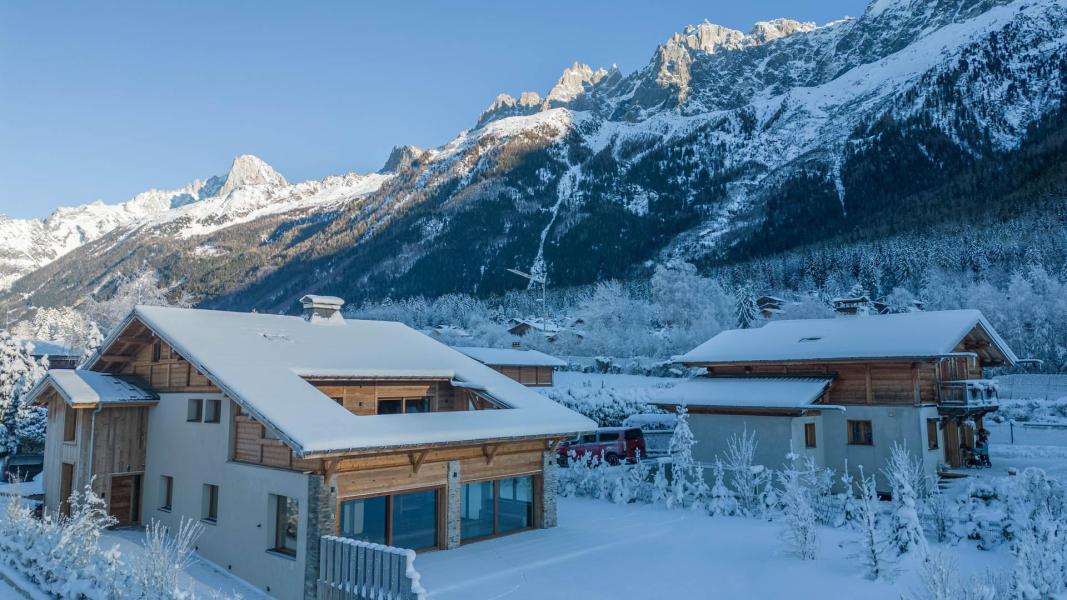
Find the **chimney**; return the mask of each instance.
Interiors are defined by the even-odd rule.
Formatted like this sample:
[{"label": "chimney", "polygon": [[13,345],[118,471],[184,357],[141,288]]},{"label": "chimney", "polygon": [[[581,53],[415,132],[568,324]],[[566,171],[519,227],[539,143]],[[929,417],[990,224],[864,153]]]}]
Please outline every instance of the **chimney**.
[{"label": "chimney", "polygon": [[303,317],[307,322],[317,323],[343,324],[344,320],[341,314],[341,308],[345,302],[342,298],[331,296],[309,295],[301,297],[300,301],[303,307]]},{"label": "chimney", "polygon": [[518,350],[522,348],[522,346],[521,342],[517,341],[513,341],[512,344],[512,349]]}]

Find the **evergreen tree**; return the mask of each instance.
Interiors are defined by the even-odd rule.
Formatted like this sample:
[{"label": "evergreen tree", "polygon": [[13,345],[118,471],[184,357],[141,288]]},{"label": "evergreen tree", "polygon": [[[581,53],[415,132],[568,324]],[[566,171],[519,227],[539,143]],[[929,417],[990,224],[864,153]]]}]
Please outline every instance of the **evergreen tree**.
[{"label": "evergreen tree", "polygon": [[757,306],[752,292],[748,285],[742,285],[737,288],[735,294],[735,309],[738,328],[745,329],[753,327],[759,316],[759,310]]},{"label": "evergreen tree", "polygon": [[0,452],[11,454],[18,452],[21,445],[43,443],[47,417],[46,410],[42,407],[24,405],[23,396],[47,372],[47,364],[41,364],[30,355],[26,345],[13,339],[7,331],[0,329],[0,417],[2,424],[0,431]]},{"label": "evergreen tree", "polygon": [[887,466],[883,471],[891,487],[893,508],[890,515],[889,535],[899,555],[917,549],[925,552],[926,542],[918,514],[916,492],[913,486],[914,476],[914,467],[908,450],[902,445],[894,443]]},{"label": "evergreen tree", "polygon": [[783,538],[797,557],[806,560],[813,560],[816,556],[817,547],[816,516],[812,491],[805,479],[807,474],[802,466],[798,464],[799,457],[791,451],[787,456],[786,467],[777,474],[781,491],[780,498],[784,520]]},{"label": "evergreen tree", "polygon": [[683,405],[678,407],[676,425],[669,443],[668,449],[671,459],[671,476],[669,493],[666,499],[668,507],[681,506],[698,506],[707,498],[708,488],[704,478],[703,467],[693,458],[692,449],[697,442],[688,424],[688,413],[686,407]]}]

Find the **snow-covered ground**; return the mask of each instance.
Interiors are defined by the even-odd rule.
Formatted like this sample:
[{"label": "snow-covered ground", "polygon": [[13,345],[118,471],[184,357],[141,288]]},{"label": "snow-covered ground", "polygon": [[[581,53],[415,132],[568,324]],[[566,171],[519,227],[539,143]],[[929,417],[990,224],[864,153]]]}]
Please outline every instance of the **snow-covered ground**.
[{"label": "snow-covered ground", "polygon": [[[712,517],[684,510],[671,510],[644,504],[614,504],[605,501],[569,497],[559,499],[559,527],[472,544],[454,551],[422,554],[415,563],[432,598],[443,600],[582,598],[588,600],[618,597],[651,598],[826,598],[828,590],[848,590],[850,597],[893,600],[921,596],[917,559],[913,555],[898,565],[899,574],[889,582],[866,580],[857,554],[860,533],[847,528],[819,528],[819,553],[816,561],[802,561],[787,554],[781,538],[782,524],[741,517]],[[962,494],[975,479],[1007,478],[1009,468],[1039,467],[1067,484],[1067,431],[1045,431],[1030,444],[992,444],[993,469],[965,470],[968,477],[949,482],[948,494]],[[965,539],[954,545],[930,545],[953,558],[965,580],[1010,568],[1013,560],[1004,546],[988,552],[977,549],[974,542]],[[994,440],[1005,439],[994,429]]]}]

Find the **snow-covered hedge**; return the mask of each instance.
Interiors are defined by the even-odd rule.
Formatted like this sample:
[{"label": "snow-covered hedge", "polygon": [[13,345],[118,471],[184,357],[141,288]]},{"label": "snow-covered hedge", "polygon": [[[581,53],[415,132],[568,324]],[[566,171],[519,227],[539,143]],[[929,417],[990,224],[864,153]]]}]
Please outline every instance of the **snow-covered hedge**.
[{"label": "snow-covered hedge", "polygon": [[75,600],[158,599],[195,600],[195,593],[180,588],[179,576],[186,565],[199,530],[195,524],[184,523],[176,537],[170,537],[164,527],[154,522],[149,526],[144,553],[124,557],[116,545],[106,549],[100,543],[104,529],[115,522],[108,514],[104,501],[87,487],[71,495],[69,517],[53,518],[50,514],[37,519],[31,504],[19,498],[9,498],[0,525],[0,561],[4,566],[15,570],[50,597]]},{"label": "snow-covered hedge", "polygon": [[651,404],[648,390],[644,388],[614,388],[583,381],[583,385],[575,386],[545,388],[542,393],[557,402],[596,421],[601,427],[621,426],[627,417],[637,414],[662,413],[661,409]]}]

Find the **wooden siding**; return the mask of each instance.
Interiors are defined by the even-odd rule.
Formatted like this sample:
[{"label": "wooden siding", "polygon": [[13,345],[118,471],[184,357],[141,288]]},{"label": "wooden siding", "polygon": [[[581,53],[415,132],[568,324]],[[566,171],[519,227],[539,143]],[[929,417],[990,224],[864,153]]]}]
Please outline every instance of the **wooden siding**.
[{"label": "wooden siding", "polygon": [[938,361],[911,362],[900,361],[844,362],[812,362],[804,363],[761,363],[750,365],[730,365],[708,367],[710,375],[756,376],[834,376],[834,383],[821,402],[831,404],[936,404],[939,397],[939,376]]},{"label": "wooden siding", "polygon": [[106,348],[101,351],[101,356],[91,368],[101,371],[138,376],[148,387],[157,392],[219,392],[204,374],[197,370],[177,352],[156,336],[149,328],[135,320]]},{"label": "wooden siding", "polygon": [[553,377],[554,369],[550,367],[524,366],[501,366],[489,365],[495,370],[516,381],[528,386],[549,386],[553,385]]},{"label": "wooden siding", "polygon": [[280,440],[269,437],[266,428],[249,415],[242,412],[237,404],[231,401],[232,428],[232,440],[231,457],[234,461],[301,471],[312,471],[318,469],[320,465],[319,461],[308,461],[295,458],[291,449]]},{"label": "wooden siding", "polygon": [[468,395],[465,390],[457,390],[446,380],[309,380],[309,382],[327,396],[336,400],[352,413],[364,416],[377,414],[377,404],[379,399],[413,398],[430,398],[432,412],[438,412],[467,410],[469,406]]}]

